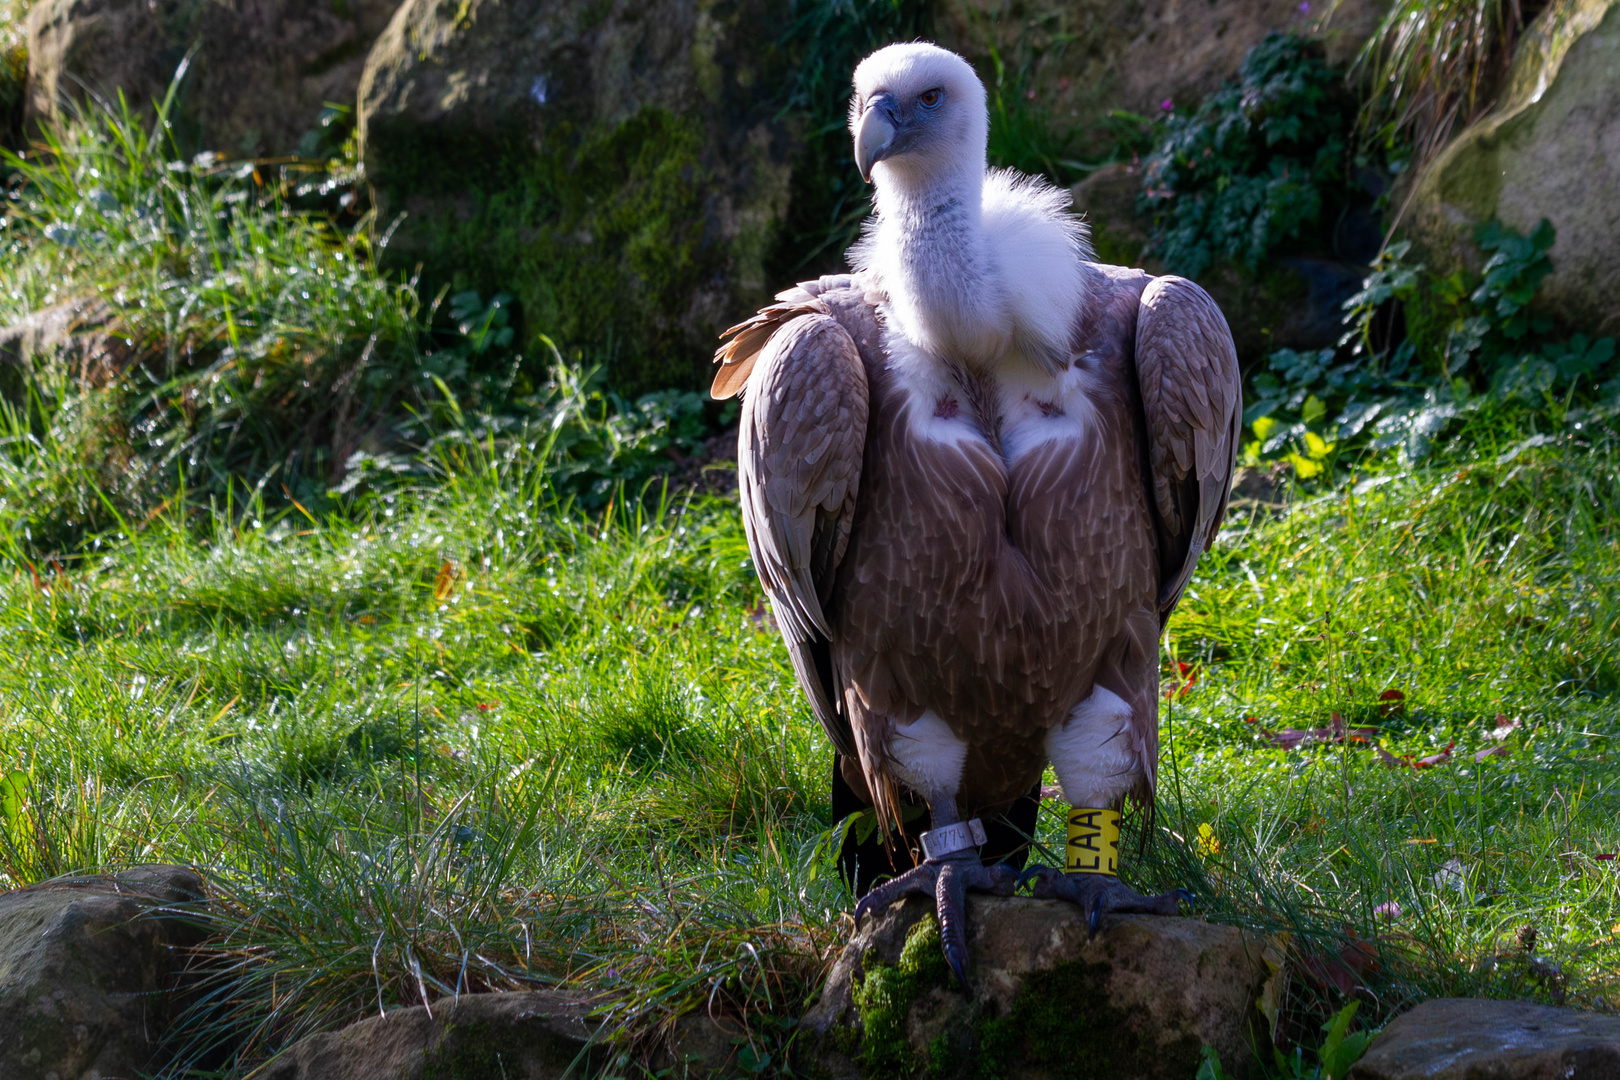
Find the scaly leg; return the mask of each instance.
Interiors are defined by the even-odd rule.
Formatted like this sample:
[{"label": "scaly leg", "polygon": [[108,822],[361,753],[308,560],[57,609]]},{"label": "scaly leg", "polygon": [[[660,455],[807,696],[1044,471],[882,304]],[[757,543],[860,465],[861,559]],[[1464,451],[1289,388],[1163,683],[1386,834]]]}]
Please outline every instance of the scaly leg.
[{"label": "scaly leg", "polygon": [[1077,904],[1088,916],[1088,940],[1096,935],[1103,912],[1167,915],[1178,915],[1180,901],[1194,902],[1196,898],[1192,893],[1180,889],[1156,896],[1145,896],[1122,884],[1117,876],[1100,873],[1067,873],[1052,867],[1034,865],[1019,878],[1019,884],[1034,879],[1033,895],[1038,898],[1061,899]]},{"label": "scaly leg", "polygon": [[[951,969],[966,992],[967,952],[965,898],[968,889],[1004,896],[1012,895],[1018,879],[1017,871],[1007,865],[984,866],[978,858],[976,846],[964,846],[930,855],[923,863],[873,889],[856,905],[855,918],[858,927],[868,913],[879,910],[908,895],[929,895],[934,897],[943,951]],[[930,837],[944,837],[947,848],[953,847],[970,827],[959,822],[954,799],[940,796],[930,807],[937,827],[925,835],[925,851]]]},{"label": "scaly leg", "polygon": [[1128,790],[1140,780],[1142,767],[1129,749],[1130,706],[1118,696],[1099,685],[1047,739],[1047,749],[1065,795],[1072,806],[1065,870],[1033,865],[1019,877],[1019,884],[1034,878],[1034,896],[1076,902],[1088,915],[1088,935],[1094,938],[1103,912],[1176,915],[1182,898],[1192,902],[1193,895],[1181,889],[1150,898],[1123,885],[1118,878],[1118,816],[1114,809]]}]

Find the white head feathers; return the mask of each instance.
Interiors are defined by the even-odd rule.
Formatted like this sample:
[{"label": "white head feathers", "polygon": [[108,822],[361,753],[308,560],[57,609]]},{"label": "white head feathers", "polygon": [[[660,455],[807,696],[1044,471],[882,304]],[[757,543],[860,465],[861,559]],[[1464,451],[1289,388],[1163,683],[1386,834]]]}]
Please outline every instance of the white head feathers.
[{"label": "white head feathers", "polygon": [[859,166],[877,185],[874,214],[849,258],[856,269],[874,272],[889,295],[889,324],[920,350],[940,359],[982,368],[1017,353],[1053,375],[1068,367],[1074,323],[1085,291],[1080,262],[1090,257],[1084,227],[1068,210],[1069,194],[1044,181],[1007,170],[986,171],[988,127],[985,89],[965,59],[929,43],[886,46],[857,67],[850,121]]}]

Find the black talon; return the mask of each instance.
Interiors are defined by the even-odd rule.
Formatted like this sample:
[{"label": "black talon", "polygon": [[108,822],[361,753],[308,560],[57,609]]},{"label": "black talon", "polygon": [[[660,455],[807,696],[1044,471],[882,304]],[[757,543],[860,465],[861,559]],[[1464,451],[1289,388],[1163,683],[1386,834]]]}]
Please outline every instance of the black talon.
[{"label": "black talon", "polygon": [[1190,906],[1196,906],[1198,902],[1198,898],[1197,894],[1184,888],[1178,888],[1175,891],[1182,900]]},{"label": "black talon", "polygon": [[1039,876],[1044,867],[1038,865],[1034,865],[1026,868],[1019,874],[1013,886],[1014,891],[1021,889],[1031,880]]},{"label": "black talon", "polygon": [[965,882],[962,868],[947,862],[940,869],[936,885],[936,910],[943,949],[947,960],[965,994],[968,987],[966,975],[966,933],[962,921],[965,916]]},{"label": "black talon", "polygon": [[949,943],[944,946],[945,957],[964,995],[968,995],[970,991],[965,971],[966,963],[966,956],[953,943]]},{"label": "black talon", "polygon": [[1088,925],[1088,943],[1093,940],[1098,933],[1103,906],[1103,897],[1100,893],[1094,900],[1091,906]]}]

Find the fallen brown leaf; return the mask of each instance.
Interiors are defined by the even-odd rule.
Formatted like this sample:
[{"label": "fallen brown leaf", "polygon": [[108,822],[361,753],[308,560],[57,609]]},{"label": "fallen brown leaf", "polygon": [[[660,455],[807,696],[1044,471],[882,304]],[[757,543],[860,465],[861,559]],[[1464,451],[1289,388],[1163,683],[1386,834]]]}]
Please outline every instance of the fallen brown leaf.
[{"label": "fallen brown leaf", "polygon": [[1412,755],[1395,755],[1375,744],[1375,749],[1381,761],[1388,767],[1410,767],[1416,769],[1428,768],[1448,761],[1456,744],[1453,739],[1442,751],[1419,758]]},{"label": "fallen brown leaf", "polygon": [[1378,734],[1378,729],[1370,727],[1347,728],[1341,714],[1333,712],[1330,717],[1330,727],[1308,729],[1287,728],[1274,732],[1268,729],[1262,729],[1261,733],[1274,745],[1284,749],[1292,749],[1304,746],[1350,742],[1367,742]]},{"label": "fallen brown leaf", "polygon": [[1499,740],[1505,738],[1514,731],[1523,727],[1522,722],[1516,718],[1509,718],[1506,714],[1498,713],[1495,717],[1493,728],[1487,733],[1487,737]]}]

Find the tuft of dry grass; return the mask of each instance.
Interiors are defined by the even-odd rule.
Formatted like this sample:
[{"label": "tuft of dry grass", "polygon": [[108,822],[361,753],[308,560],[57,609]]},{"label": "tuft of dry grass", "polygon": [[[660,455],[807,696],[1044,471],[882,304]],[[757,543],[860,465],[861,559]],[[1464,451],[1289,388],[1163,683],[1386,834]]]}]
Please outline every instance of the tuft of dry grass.
[{"label": "tuft of dry grass", "polygon": [[1369,83],[1363,105],[1362,130],[1369,139],[1404,134],[1410,138],[1417,164],[1432,158],[1455,131],[1480,116],[1493,102],[1524,21],[1520,0],[1396,0],[1357,58],[1355,70],[1364,71]]}]

